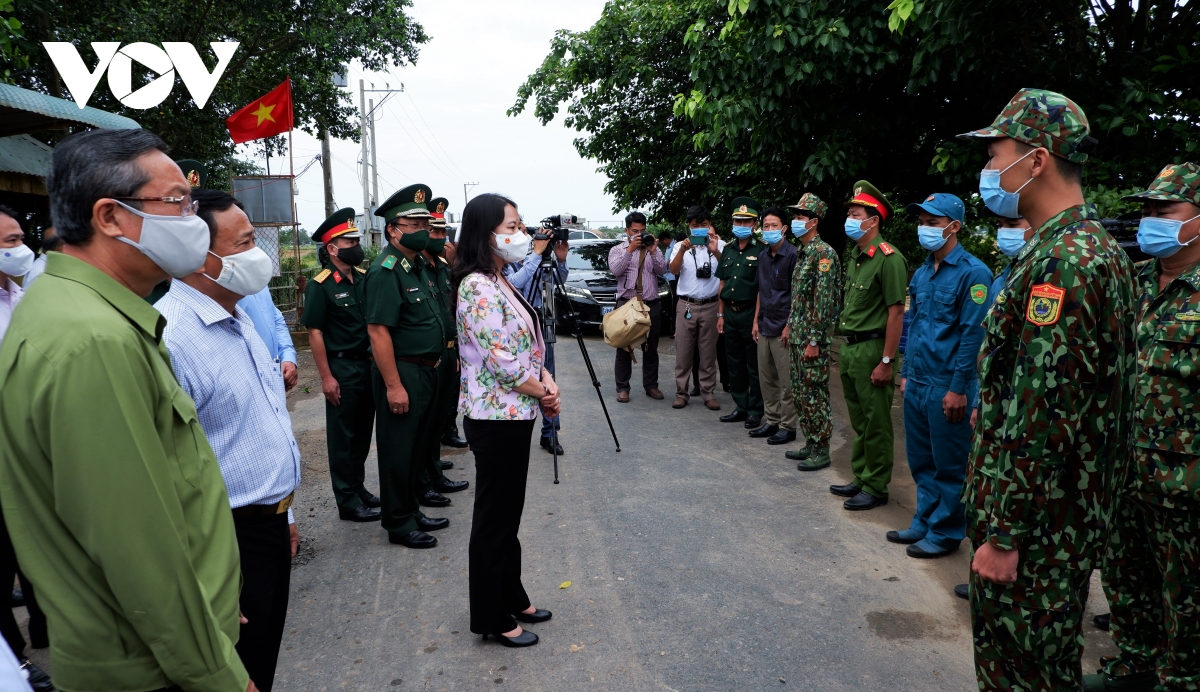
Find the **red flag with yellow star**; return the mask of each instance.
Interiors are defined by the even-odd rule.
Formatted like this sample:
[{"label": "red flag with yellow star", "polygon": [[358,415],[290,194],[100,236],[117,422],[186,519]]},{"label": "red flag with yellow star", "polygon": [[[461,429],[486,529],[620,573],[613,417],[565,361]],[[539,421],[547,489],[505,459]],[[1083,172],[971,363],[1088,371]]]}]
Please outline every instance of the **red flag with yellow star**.
[{"label": "red flag with yellow star", "polygon": [[280,85],[262,97],[236,112],[225,121],[233,142],[238,144],[287,132],[293,128],[293,119],[292,102],[289,77]]}]

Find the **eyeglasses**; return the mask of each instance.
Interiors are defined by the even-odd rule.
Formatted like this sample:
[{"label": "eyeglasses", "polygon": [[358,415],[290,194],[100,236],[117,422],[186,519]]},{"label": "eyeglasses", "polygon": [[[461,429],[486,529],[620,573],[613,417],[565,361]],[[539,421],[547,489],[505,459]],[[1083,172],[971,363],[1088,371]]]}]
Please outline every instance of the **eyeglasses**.
[{"label": "eyeglasses", "polygon": [[199,202],[191,199],[190,195],[179,197],[172,197],[168,196],[158,197],[115,197],[111,199],[129,201],[152,202],[159,202],[167,204],[174,204],[178,205],[180,216],[191,216],[196,214],[198,208]]}]

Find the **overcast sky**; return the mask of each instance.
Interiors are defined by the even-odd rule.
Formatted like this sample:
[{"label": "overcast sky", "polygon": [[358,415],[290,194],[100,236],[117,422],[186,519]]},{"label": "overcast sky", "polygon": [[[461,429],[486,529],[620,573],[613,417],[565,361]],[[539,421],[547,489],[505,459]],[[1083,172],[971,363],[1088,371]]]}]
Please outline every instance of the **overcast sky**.
[{"label": "overcast sky", "polygon": [[[366,73],[352,65],[349,76],[356,107],[360,77],[379,89],[404,83],[405,93],[396,95],[381,109],[377,123],[380,203],[401,187],[420,182],[430,185],[435,195],[450,199],[449,211],[460,214],[464,204],[463,182],[479,182],[470,193],[499,192],[514,198],[527,222],[560,213],[573,213],[594,223],[623,217],[612,212],[612,198],[603,191],[607,178],[596,171],[596,163],[580,157],[571,143],[578,133],[563,126],[561,116],[545,127],[532,116],[532,109],[515,118],[504,113],[514,103],[517,87],[538,67],[548,51],[550,40],[557,29],[584,30],[599,18],[604,0],[416,0],[412,13],[432,38],[422,49],[416,65],[386,73]],[[332,150],[335,201],[338,207],[351,206],[362,212],[363,195],[357,169],[361,146],[353,142],[334,140]],[[321,171],[317,163],[299,181],[298,207],[301,224],[311,232],[325,219]],[[296,130],[295,159],[297,171],[321,150],[318,140]],[[271,159],[271,173],[279,173],[286,160]]]}]

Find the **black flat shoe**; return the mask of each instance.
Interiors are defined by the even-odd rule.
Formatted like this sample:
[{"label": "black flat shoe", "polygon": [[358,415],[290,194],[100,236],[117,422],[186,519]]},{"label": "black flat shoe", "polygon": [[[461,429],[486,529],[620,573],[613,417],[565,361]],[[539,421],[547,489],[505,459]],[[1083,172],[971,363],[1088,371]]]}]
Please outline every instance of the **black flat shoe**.
[{"label": "black flat shoe", "polygon": [[839,496],[848,498],[856,496],[860,492],[860,488],[853,483],[843,485],[831,485],[829,489],[831,493]]},{"label": "black flat shoe", "polygon": [[921,559],[931,559],[943,557],[955,553],[958,549],[959,545],[949,549],[939,549],[929,550],[923,547],[921,543],[931,544],[925,541],[910,545],[906,549],[906,553],[909,557]]},{"label": "black flat shoe", "polygon": [[689,397],[697,397],[701,395],[701,391],[700,391],[699,387],[693,387],[689,392]]},{"label": "black flat shoe", "polygon": [[559,456],[563,456],[565,453],[561,445],[562,444],[553,445],[550,437],[542,437],[540,440],[540,445],[549,453],[555,453]]},{"label": "black flat shoe", "polygon": [[768,438],[776,434],[779,430],[778,426],[767,423],[748,432],[751,438]]},{"label": "black flat shoe", "polygon": [[724,415],[718,419],[722,422],[739,422],[747,420],[747,414],[743,411],[736,410],[731,413]]},{"label": "black flat shoe", "polygon": [[435,486],[433,489],[439,493],[451,493],[460,492],[467,489],[470,484],[468,480],[450,481],[448,480]]},{"label": "black flat shoe", "polygon": [[417,522],[419,530],[427,532],[430,531],[440,530],[448,527],[450,524],[449,518],[418,517]]},{"label": "black flat shoe", "polygon": [[457,436],[444,436],[441,441],[441,445],[456,448],[467,448],[469,443],[461,437]]},{"label": "black flat shoe", "polygon": [[367,493],[366,496],[360,495],[360,498],[364,505],[368,507],[376,508],[381,506],[381,499],[377,496],[373,494]]},{"label": "black flat shoe", "polygon": [[11,607],[15,608],[17,607],[26,606],[26,601],[25,596],[21,590],[12,589],[11,596]]},{"label": "black flat shoe", "polygon": [[[501,634],[494,633],[490,635],[506,647],[521,648],[536,645],[539,641],[538,636],[532,632],[524,629],[521,634],[514,637],[507,637]],[[483,634],[482,637],[486,641],[490,634]]]},{"label": "black flat shoe", "polygon": [[747,429],[756,429],[762,425],[762,416],[748,416],[743,426]]},{"label": "black flat shoe", "polygon": [[542,609],[536,609],[534,613],[516,613],[512,615],[520,622],[527,623],[539,623],[547,621],[553,617],[550,611]]},{"label": "black flat shoe", "polygon": [[865,491],[861,491],[852,498],[844,502],[843,506],[846,510],[855,511],[869,510],[887,504],[888,498],[886,495],[881,498],[877,498]]},{"label": "black flat shoe", "polygon": [[1111,613],[1097,614],[1093,619],[1093,623],[1097,628],[1105,631],[1109,631],[1111,617]]},{"label": "black flat shoe", "polygon": [[451,504],[450,500],[432,489],[430,489],[419,498],[419,505],[429,507],[445,507]]},{"label": "black flat shoe", "polygon": [[789,443],[796,439],[796,432],[782,429],[781,429],[766,440],[769,445],[777,445]]},{"label": "black flat shoe", "polygon": [[360,505],[352,510],[345,512],[339,511],[339,519],[357,522],[365,522],[380,521],[381,517],[381,513],[380,509],[364,505]]},{"label": "black flat shoe", "polygon": [[893,543],[898,544],[909,545],[914,544],[922,539],[919,537],[913,537],[907,534],[907,530],[901,531],[892,530],[887,532],[885,536],[887,541]]},{"label": "black flat shoe", "polygon": [[414,549],[426,549],[435,547],[438,543],[437,539],[422,531],[417,530],[401,535],[393,535],[389,534],[389,543],[397,544]]},{"label": "black flat shoe", "polygon": [[451,461],[442,459],[439,459],[440,466],[443,471],[453,469],[455,464]]},{"label": "black flat shoe", "polygon": [[954,594],[958,597],[965,600],[969,600],[969,584],[957,584],[953,590]]}]

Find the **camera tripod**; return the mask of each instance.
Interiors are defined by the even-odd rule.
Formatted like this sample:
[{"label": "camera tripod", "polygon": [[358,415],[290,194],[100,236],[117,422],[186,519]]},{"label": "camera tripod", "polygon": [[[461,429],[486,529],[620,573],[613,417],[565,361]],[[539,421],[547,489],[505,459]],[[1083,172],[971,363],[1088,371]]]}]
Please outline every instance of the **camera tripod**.
[{"label": "camera tripod", "polygon": [[[565,296],[566,288],[562,278],[559,274],[555,260],[551,258],[554,242],[552,241],[540,256],[538,267],[534,274],[532,282],[541,286],[542,295],[541,308],[543,335],[544,342],[548,344],[556,344],[555,325],[555,289]],[[598,379],[583,338],[577,315],[572,308],[569,300],[564,300],[568,317],[575,326],[575,336],[594,388],[599,400],[618,453],[621,449],[612,421],[600,390],[601,385]],[[554,484],[559,484],[558,471],[558,447],[557,424],[551,424],[551,449],[554,459]]]}]

